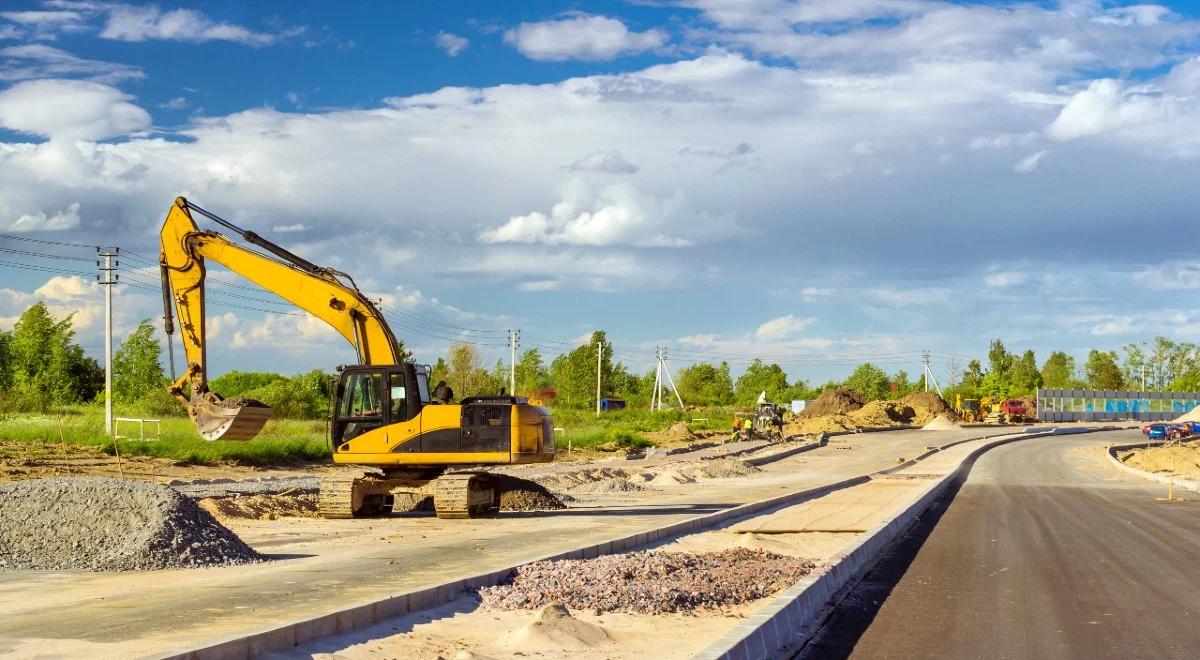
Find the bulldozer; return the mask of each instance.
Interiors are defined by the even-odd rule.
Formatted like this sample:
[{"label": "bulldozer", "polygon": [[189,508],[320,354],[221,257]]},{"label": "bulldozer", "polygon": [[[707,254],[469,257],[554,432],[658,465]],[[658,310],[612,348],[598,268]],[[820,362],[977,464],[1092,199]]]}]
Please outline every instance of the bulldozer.
[{"label": "bulldozer", "polygon": [[968,423],[978,423],[983,421],[983,414],[981,410],[981,402],[977,399],[963,399],[959,393],[956,397],[955,409],[961,421]]},{"label": "bulldozer", "polygon": [[[400,345],[377,304],[360,291],[349,274],[319,266],[180,197],[169,210],[160,233],[160,265],[164,310],[164,328],[172,347],[176,316],[188,365],[177,379],[171,352],[172,380],[167,390],[183,402],[199,434],[207,440],[248,440],[256,437],[273,413],[259,401],[222,397],[208,388],[205,313],[206,262],[219,264],[330,325],[353,346],[358,364],[339,366],[330,429],[333,462],[342,467],[320,483],[318,512],[325,518],[348,518],[389,513],[393,506],[431,499],[438,518],[466,518],[498,512],[500,490],[488,466],[552,462],[555,457],[552,416],[546,409],[514,396],[476,396],[452,403],[453,393],[443,382],[430,391],[429,367],[404,360]],[[211,220],[242,239],[242,246],[220,232],[200,230],[193,213]]]}]

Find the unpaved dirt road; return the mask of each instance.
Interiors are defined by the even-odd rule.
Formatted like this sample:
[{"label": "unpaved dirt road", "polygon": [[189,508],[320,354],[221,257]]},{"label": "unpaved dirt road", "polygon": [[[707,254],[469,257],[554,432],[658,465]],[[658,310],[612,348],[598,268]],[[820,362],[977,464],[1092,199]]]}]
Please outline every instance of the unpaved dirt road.
[{"label": "unpaved dirt road", "polygon": [[767,465],[763,471],[746,477],[705,480],[656,491],[605,496],[580,501],[564,511],[502,514],[494,519],[458,521],[402,516],[383,519],[332,521],[314,519],[248,520],[232,526],[257,551],[275,555],[278,561],[244,567],[120,574],[0,573],[0,652],[30,657],[124,656],[163,653],[327,612],[375,598],[521,562],[654,527],[734,505],[874,472],[920,454],[926,446],[998,433],[994,428],[932,433],[911,431],[845,436],[836,443]]},{"label": "unpaved dirt road", "polygon": [[991,450],[979,459],[965,484],[952,500],[942,500],[851,594],[800,658],[917,658],[1195,658],[1200,643],[1200,495],[1184,492],[1191,501],[1165,502],[1166,488],[1111,467],[1102,454],[1104,444],[1139,441],[1137,429],[1014,443]]}]

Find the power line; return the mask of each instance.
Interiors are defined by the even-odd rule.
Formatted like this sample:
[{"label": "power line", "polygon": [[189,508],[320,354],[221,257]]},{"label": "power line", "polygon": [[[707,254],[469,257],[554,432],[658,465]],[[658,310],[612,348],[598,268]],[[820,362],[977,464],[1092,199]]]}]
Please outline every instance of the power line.
[{"label": "power line", "polygon": [[0,238],[50,245],[90,249],[99,249],[99,246],[94,244],[86,244],[67,242],[39,239],[2,233],[0,233]]}]

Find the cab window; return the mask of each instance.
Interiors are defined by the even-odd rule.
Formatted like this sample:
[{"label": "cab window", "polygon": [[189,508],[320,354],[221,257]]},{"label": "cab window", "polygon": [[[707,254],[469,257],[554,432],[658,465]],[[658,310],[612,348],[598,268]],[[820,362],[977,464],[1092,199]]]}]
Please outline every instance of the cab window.
[{"label": "cab window", "polygon": [[390,421],[395,422],[408,419],[408,412],[405,383],[404,375],[401,373],[391,373],[389,376],[390,412]]},{"label": "cab window", "polygon": [[376,373],[351,374],[348,380],[341,416],[346,417],[374,417],[382,415],[382,391],[383,375]]}]

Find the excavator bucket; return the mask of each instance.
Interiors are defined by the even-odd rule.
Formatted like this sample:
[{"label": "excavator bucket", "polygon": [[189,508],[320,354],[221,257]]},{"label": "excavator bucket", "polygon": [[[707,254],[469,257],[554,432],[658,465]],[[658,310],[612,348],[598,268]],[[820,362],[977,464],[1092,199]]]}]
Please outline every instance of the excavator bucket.
[{"label": "excavator bucket", "polygon": [[210,441],[221,440],[243,441],[255,438],[273,414],[273,409],[258,401],[241,397],[223,399],[208,392],[205,396],[194,401],[188,407],[189,415],[201,436]]}]

